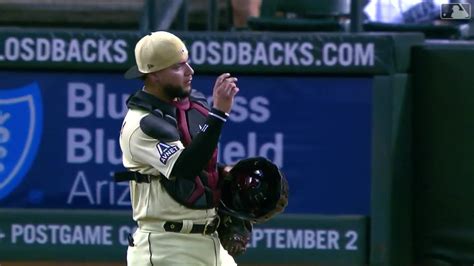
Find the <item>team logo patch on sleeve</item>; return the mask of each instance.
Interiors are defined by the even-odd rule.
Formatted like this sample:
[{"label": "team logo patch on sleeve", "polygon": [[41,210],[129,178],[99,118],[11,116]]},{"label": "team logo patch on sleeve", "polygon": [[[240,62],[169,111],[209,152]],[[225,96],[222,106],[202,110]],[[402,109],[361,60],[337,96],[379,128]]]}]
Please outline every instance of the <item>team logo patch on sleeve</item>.
[{"label": "team logo patch on sleeve", "polygon": [[161,163],[166,164],[169,158],[179,150],[179,148],[175,145],[169,145],[165,143],[158,143],[156,147],[160,156],[160,162],[163,162]]}]

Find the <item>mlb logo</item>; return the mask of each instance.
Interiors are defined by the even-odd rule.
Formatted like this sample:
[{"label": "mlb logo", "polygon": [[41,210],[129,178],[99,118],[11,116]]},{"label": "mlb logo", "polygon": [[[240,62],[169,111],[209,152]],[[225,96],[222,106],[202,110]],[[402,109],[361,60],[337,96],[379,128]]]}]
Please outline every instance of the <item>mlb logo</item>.
[{"label": "mlb logo", "polygon": [[451,3],[449,4],[443,4],[441,5],[440,14],[440,18],[443,19],[462,20],[466,20],[471,18],[471,5],[468,3]]}]

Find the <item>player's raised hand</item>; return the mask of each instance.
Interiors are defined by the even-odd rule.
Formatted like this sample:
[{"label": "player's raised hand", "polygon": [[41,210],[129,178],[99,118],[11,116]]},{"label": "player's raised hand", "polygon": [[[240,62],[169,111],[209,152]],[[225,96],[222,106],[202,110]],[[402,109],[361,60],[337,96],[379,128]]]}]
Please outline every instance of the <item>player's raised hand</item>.
[{"label": "player's raised hand", "polygon": [[214,86],[213,93],[213,107],[221,111],[228,113],[230,112],[233,104],[234,96],[238,93],[239,89],[236,84],[237,78],[232,76],[228,73],[224,73],[217,78]]}]

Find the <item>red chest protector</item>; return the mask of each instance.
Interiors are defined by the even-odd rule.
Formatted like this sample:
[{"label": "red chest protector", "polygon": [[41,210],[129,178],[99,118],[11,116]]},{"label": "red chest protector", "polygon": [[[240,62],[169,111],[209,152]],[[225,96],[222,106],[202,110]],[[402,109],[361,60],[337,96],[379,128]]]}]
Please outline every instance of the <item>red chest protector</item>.
[{"label": "red chest protector", "polygon": [[[200,175],[196,176],[194,179],[193,189],[189,186],[190,181],[181,179],[178,177],[173,181],[162,178],[162,183],[172,197],[179,202],[188,207],[200,209],[216,207],[220,199],[219,179],[217,167],[217,149],[216,149],[207,165]],[[190,98],[173,104],[176,108],[176,113],[177,127],[183,144],[186,148],[190,144],[194,136],[198,134],[208,115],[208,109],[201,103],[197,101],[191,96]]]}]

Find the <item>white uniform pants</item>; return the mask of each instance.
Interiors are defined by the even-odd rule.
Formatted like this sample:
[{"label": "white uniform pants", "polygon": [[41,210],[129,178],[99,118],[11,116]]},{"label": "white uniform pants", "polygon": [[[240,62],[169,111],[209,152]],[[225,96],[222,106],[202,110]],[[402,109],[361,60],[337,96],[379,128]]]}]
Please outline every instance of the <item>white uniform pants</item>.
[{"label": "white uniform pants", "polygon": [[169,266],[179,265],[196,266],[200,265],[205,266],[233,266],[237,265],[234,260],[221,245],[216,232],[210,235],[167,232],[152,232],[141,229],[137,229],[133,236],[134,240],[134,246],[128,248],[127,255],[127,260],[128,266]]}]

